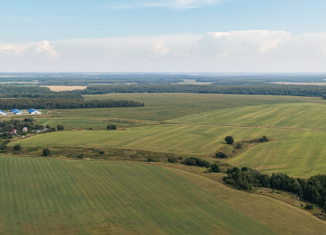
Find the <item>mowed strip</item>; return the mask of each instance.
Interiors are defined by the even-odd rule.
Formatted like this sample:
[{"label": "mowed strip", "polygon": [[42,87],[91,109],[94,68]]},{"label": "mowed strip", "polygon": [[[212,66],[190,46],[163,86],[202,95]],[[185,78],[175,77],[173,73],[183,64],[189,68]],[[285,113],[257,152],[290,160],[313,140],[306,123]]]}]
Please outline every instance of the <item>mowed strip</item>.
[{"label": "mowed strip", "polygon": [[322,104],[308,103],[292,103],[290,104],[274,104],[250,106],[242,107],[228,108],[195,114],[182,117],[176,119],[168,120],[171,122],[194,124],[216,124],[239,125],[255,126],[278,127],[305,128],[322,129],[326,129],[326,105]]},{"label": "mowed strip", "polygon": [[[233,136],[236,141],[246,139],[257,138],[266,135],[273,137],[283,136],[288,130],[261,129],[257,128],[238,128],[230,127],[208,126],[178,125],[159,125],[157,126],[150,126],[134,128],[124,130],[106,131],[69,131],[41,134],[24,140],[18,141],[22,146],[61,146],[84,147],[98,147],[132,149],[136,149],[160,152],[166,152],[184,154],[206,154],[214,152],[225,144],[224,138],[228,135]],[[11,146],[17,144],[17,142],[12,142]]]},{"label": "mowed strip", "polygon": [[231,135],[237,142],[246,139],[259,138],[265,135],[276,140],[257,145],[246,150],[236,157],[229,160],[229,163],[235,166],[246,166],[258,169],[265,173],[281,172],[294,176],[307,178],[313,175],[325,173],[326,161],[326,148],[323,146],[326,141],[326,131],[313,131],[293,130],[269,128],[226,127],[222,126],[168,125],[159,125],[134,128],[124,130],[108,131],[67,131],[43,134],[16,142],[9,143],[11,147],[18,143],[24,146],[58,146],[81,147],[111,148],[130,149],[136,149],[157,152],[166,152],[178,154],[188,154],[201,155],[213,153],[225,145],[224,137]]},{"label": "mowed strip", "polygon": [[235,208],[226,203],[177,174],[164,168],[147,165],[105,162],[95,162],[73,161],[40,158],[0,157],[0,187],[1,191],[0,206],[0,233],[4,235],[11,234],[41,235],[52,234],[218,234],[276,234],[272,229],[260,223],[240,212]]}]

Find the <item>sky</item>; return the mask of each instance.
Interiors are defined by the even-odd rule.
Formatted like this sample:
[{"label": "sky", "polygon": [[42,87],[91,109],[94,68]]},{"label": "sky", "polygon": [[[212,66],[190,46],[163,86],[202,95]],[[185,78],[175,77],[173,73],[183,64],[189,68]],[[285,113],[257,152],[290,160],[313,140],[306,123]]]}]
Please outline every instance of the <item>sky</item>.
[{"label": "sky", "polygon": [[326,72],[326,0],[320,0],[132,0],[12,0],[0,0],[0,72],[255,72],[259,73],[308,72]]}]

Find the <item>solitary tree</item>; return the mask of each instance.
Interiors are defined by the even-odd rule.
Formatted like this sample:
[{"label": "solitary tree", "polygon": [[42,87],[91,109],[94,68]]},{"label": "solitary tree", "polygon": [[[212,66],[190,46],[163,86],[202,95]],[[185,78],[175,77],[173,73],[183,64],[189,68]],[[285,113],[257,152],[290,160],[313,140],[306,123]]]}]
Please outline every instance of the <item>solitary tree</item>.
[{"label": "solitary tree", "polygon": [[43,148],[43,155],[46,156],[51,156],[51,150],[49,148],[45,148],[44,150]]},{"label": "solitary tree", "polygon": [[17,152],[18,151],[21,149],[21,145],[19,144],[18,144],[14,146],[14,148]]},{"label": "solitary tree", "polygon": [[219,166],[215,163],[211,166],[212,173],[213,172],[220,172]]},{"label": "solitary tree", "polygon": [[233,144],[234,142],[234,140],[232,136],[227,136],[225,139],[226,143],[229,144]]}]

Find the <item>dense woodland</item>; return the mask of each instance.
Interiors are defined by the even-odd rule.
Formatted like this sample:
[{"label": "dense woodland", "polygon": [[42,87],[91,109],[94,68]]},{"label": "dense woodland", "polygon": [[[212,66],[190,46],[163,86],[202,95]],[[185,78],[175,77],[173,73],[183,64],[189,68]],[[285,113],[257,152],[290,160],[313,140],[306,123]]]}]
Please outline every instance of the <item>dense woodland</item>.
[{"label": "dense woodland", "polygon": [[53,93],[50,89],[46,87],[34,86],[14,86],[4,85],[0,85],[0,92],[1,96],[5,94],[21,94],[30,93],[28,94],[35,93]]},{"label": "dense woodland", "polygon": [[102,86],[94,86],[88,87],[84,90],[80,90],[72,91],[69,93],[82,94],[95,94],[118,93],[197,93],[220,94],[233,94],[256,95],[276,95],[299,96],[319,97],[323,96],[326,92],[326,87],[320,86],[312,86],[290,85],[183,85],[179,84],[171,85],[166,85],[130,85]]},{"label": "dense woodland", "polygon": [[15,109],[27,109],[31,108],[38,109],[69,109],[90,108],[102,108],[125,107],[140,107],[144,106],[144,103],[140,103],[135,101],[127,100],[97,100],[85,101],[82,99],[53,98],[52,98],[19,98],[15,99],[0,99],[0,109],[5,110],[17,108]]}]

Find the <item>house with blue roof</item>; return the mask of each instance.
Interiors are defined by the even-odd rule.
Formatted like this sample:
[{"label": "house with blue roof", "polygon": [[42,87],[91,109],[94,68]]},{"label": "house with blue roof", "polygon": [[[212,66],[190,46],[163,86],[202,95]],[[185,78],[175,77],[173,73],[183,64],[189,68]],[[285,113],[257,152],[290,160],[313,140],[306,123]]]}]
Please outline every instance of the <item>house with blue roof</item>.
[{"label": "house with blue roof", "polygon": [[5,112],[2,110],[0,110],[0,115],[7,115],[6,112]]},{"label": "house with blue roof", "polygon": [[27,111],[31,114],[41,114],[41,112],[37,110],[34,109],[30,109]]}]

